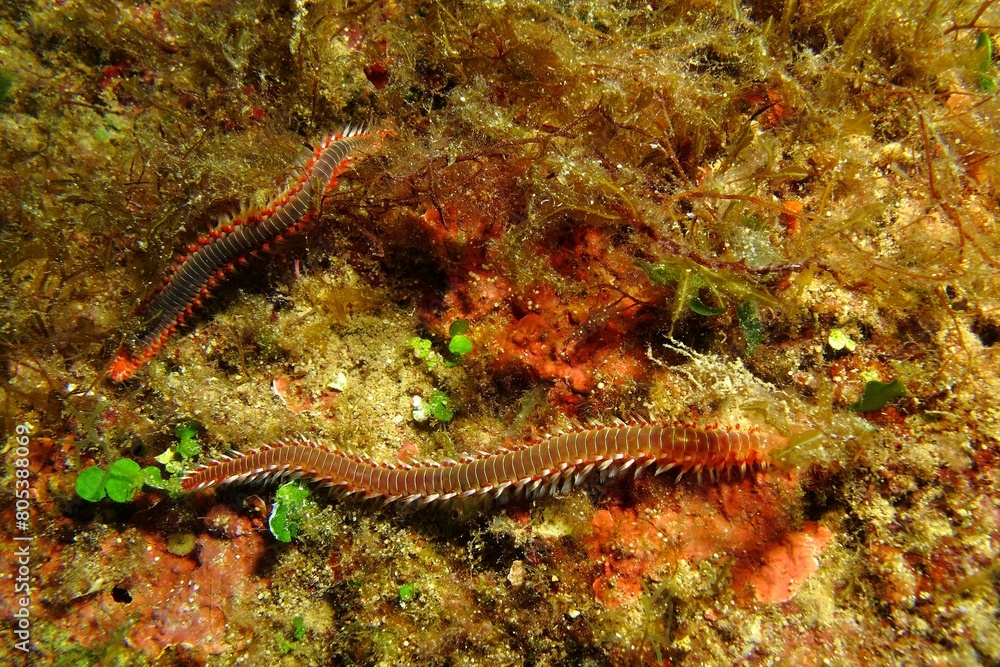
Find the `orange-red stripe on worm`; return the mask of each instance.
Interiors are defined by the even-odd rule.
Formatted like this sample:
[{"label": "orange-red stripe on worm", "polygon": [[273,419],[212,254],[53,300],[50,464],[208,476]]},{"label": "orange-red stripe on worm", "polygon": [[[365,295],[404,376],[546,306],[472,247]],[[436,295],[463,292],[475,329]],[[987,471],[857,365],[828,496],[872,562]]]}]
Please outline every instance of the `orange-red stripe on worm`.
[{"label": "orange-red stripe on worm", "polygon": [[394,501],[431,503],[459,498],[511,495],[522,492],[531,497],[564,491],[581,483],[591,472],[600,472],[602,481],[634,467],[635,474],[655,464],[657,474],[676,469],[679,478],[689,472],[701,479],[703,473],[714,480],[755,470],[764,470],[773,462],[768,452],[786,439],[755,432],[711,430],[648,423],[592,428],[545,438],[532,444],[520,445],[458,461],[429,462],[417,465],[380,463],[304,440],[285,440],[239,456],[211,463],[186,475],[181,483],[186,490],[197,490],[215,485],[270,480],[286,476],[300,477],[353,494]]},{"label": "orange-red stripe on worm", "polygon": [[315,212],[315,199],[327,192],[365,144],[373,141],[374,135],[362,129],[349,127],[343,132],[326,138],[316,149],[300,175],[262,211],[245,211],[239,216],[221,224],[207,236],[203,236],[187,247],[187,254],[177,258],[169,274],[143,309],[156,315],[156,321],[139,339],[133,351],[122,347],[109,365],[107,373],[115,381],[122,381],[131,377],[158,352],[179,325],[191,316],[192,308],[197,308],[210,289],[225,277],[225,272],[246,263],[246,258],[268,248]]}]

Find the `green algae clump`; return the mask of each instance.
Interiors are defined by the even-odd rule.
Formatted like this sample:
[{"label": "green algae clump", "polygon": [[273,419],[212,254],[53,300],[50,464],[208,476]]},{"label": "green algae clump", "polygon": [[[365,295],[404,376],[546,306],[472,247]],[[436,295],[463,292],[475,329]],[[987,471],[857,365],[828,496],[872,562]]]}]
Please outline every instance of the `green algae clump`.
[{"label": "green algae clump", "polygon": [[78,496],[90,502],[98,502],[105,497],[104,481],[105,477],[104,471],[99,466],[91,466],[81,471],[77,478],[75,485],[76,492]]},{"label": "green algae clump", "polygon": [[271,532],[278,541],[289,542],[297,536],[299,528],[299,522],[305,518],[307,513],[315,508],[315,503],[312,499],[310,489],[305,485],[296,481],[280,486],[275,494],[275,499],[269,519],[268,525]]},{"label": "green algae clump", "polygon": [[147,484],[156,488],[163,488],[163,481],[159,469],[151,466],[143,468],[133,460],[125,458],[114,461],[106,472],[98,466],[91,466],[81,471],[74,486],[78,496],[90,502],[98,502],[106,496],[116,502],[123,503],[130,502],[143,485]]}]

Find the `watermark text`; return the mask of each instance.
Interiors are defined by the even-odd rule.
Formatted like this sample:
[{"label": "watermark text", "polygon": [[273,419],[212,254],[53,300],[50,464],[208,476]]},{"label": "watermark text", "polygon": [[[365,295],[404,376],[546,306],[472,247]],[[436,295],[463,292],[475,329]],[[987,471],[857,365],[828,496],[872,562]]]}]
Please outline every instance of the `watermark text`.
[{"label": "watermark text", "polygon": [[16,427],[16,436],[13,451],[13,460],[15,472],[15,515],[16,530],[14,534],[15,545],[12,561],[14,565],[13,579],[14,585],[12,602],[14,645],[16,649],[26,653],[30,650],[32,589],[31,584],[31,554],[30,547],[34,537],[31,522],[32,479],[29,458],[30,450],[29,425],[21,424]]}]

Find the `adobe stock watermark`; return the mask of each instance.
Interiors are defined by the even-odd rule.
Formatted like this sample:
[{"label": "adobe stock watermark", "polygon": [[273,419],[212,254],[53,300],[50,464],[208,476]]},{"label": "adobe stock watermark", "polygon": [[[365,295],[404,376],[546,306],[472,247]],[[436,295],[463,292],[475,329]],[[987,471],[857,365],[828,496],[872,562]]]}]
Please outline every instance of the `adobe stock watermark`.
[{"label": "adobe stock watermark", "polygon": [[16,427],[16,440],[14,449],[15,487],[15,497],[16,501],[15,514],[16,529],[14,533],[15,546],[12,562],[14,566],[13,578],[14,584],[12,605],[14,644],[15,648],[26,653],[30,651],[31,639],[31,604],[32,600],[31,577],[31,558],[30,547],[34,537],[31,524],[31,472],[29,466],[30,440],[28,436],[30,429],[27,424],[21,424]]}]

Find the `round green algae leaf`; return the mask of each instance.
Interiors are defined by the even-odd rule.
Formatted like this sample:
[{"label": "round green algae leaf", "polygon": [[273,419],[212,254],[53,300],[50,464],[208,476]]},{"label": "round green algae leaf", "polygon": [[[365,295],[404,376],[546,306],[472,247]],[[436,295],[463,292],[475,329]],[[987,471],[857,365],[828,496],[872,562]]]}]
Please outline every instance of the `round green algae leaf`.
[{"label": "round green algae leaf", "polygon": [[141,469],[142,483],[159,489],[163,489],[165,484],[160,469],[152,466],[148,466]]},{"label": "round green algae leaf", "polygon": [[293,620],[293,639],[296,641],[301,641],[306,635],[308,631],[304,624],[304,620],[302,616],[296,616]]},{"label": "round green algae leaf", "polygon": [[105,497],[104,480],[105,476],[104,471],[97,466],[91,466],[81,471],[78,476],[75,485],[77,495],[90,502],[97,502]]},{"label": "round green algae leaf", "polygon": [[177,439],[182,440],[195,438],[197,434],[197,426],[195,422],[190,421],[181,423],[175,426],[174,434]]},{"label": "round green algae leaf", "polygon": [[846,349],[850,352],[855,351],[857,343],[852,340],[846,332],[839,328],[835,328],[830,331],[828,339],[828,345],[833,349],[838,351]]},{"label": "round green algae leaf", "polygon": [[469,353],[473,350],[473,344],[471,340],[464,335],[459,334],[454,336],[449,343],[449,350],[454,354],[463,356]]},{"label": "round green algae leaf", "polygon": [[144,479],[141,473],[141,466],[133,460],[125,458],[117,460],[110,466],[105,484],[105,490],[109,498],[116,502],[130,502],[142,484]]},{"label": "round green algae leaf", "polygon": [[167,547],[168,552],[177,556],[187,556],[193,551],[196,544],[196,537],[194,533],[176,533],[168,536]]},{"label": "round green algae leaf", "polygon": [[451,420],[455,413],[450,408],[450,400],[447,394],[441,391],[436,391],[431,396],[428,402],[429,411],[434,418],[440,421],[446,422]]},{"label": "round green algae leaf", "polygon": [[449,336],[454,337],[464,334],[468,331],[470,325],[468,321],[463,319],[453,321],[449,328]]},{"label": "round green algae leaf", "polygon": [[289,543],[297,533],[297,528],[294,523],[289,520],[287,507],[275,503],[272,508],[268,523],[269,529],[273,536],[279,541]]},{"label": "round green algae leaf", "polygon": [[416,592],[415,585],[407,583],[401,586],[399,590],[399,598],[401,602],[408,602],[413,600],[415,596]]}]

